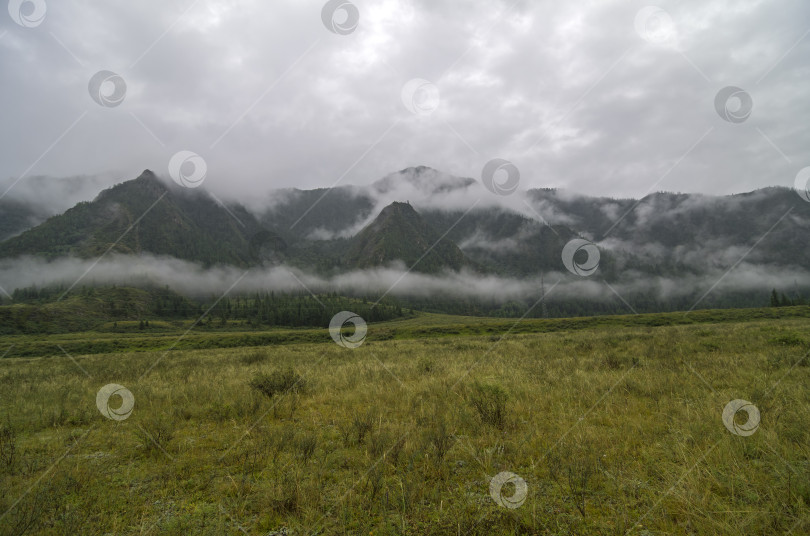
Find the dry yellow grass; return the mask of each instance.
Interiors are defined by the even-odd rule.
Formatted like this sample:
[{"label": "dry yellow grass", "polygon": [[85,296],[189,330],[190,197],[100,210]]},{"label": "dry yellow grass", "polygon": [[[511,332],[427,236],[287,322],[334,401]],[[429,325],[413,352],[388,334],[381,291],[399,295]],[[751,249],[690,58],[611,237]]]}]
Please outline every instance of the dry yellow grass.
[{"label": "dry yellow grass", "polygon": [[[9,462],[1,455],[2,534],[665,534],[802,534],[810,532],[810,436],[808,432],[810,364],[806,318],[668,327],[608,327],[580,331],[380,341],[368,340],[358,349],[347,349],[330,342],[259,348],[173,351],[162,360],[160,352],[0,360],[0,413],[6,454],[16,446]],[[761,426],[749,437],[731,434],[720,418],[725,405],[736,398],[750,401],[761,411]],[[106,419],[96,407],[96,392],[110,382],[127,387],[136,402],[130,417],[120,421]],[[512,472],[526,482],[526,500],[514,510],[497,504],[490,493],[491,478],[503,472]],[[256,376],[289,369],[300,376],[303,391],[266,397],[249,385]],[[512,482],[501,490],[507,499],[517,489]],[[501,412],[499,418],[481,409],[492,406]]]}]

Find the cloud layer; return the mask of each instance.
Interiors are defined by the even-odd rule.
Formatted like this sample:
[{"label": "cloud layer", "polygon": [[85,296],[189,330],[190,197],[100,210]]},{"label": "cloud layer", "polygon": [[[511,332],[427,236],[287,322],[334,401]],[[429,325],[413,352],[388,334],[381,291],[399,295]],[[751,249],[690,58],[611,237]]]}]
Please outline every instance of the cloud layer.
[{"label": "cloud layer", "polygon": [[[804,0],[766,2],[761,0],[663,1],[651,13],[642,2],[461,2],[417,0],[354,1],[360,16],[356,30],[345,35],[329,32],[322,21],[322,1],[223,2],[183,0],[128,2],[43,2],[48,8],[42,23],[26,29],[4,13],[0,25],[0,70],[5,74],[0,93],[4,119],[0,134],[0,177],[23,182],[32,176],[102,175],[111,181],[134,178],[146,167],[165,174],[172,155],[182,150],[193,150],[207,162],[205,185],[218,195],[246,199],[272,189],[326,187],[337,183],[365,186],[392,171],[419,164],[478,179],[487,160],[505,157],[521,170],[521,188],[563,187],[581,194],[640,197],[650,190],[733,193],[768,185],[791,185],[798,170],[808,164],[810,106],[804,93],[810,46],[806,30],[810,7]],[[754,102],[749,118],[740,124],[724,121],[715,109],[715,95],[727,85],[743,88]],[[122,102],[91,98],[87,84],[102,69],[119,74],[127,88]],[[113,99],[117,78],[94,89]],[[422,89],[403,99],[403,87]],[[417,77],[434,86],[406,84]],[[741,101],[728,103],[733,114]]]},{"label": "cloud layer", "polygon": [[[205,268],[193,263],[172,258],[141,255],[137,257],[112,255],[98,261],[64,258],[48,262],[32,258],[0,259],[0,278],[9,293],[14,289],[49,283],[60,283],[69,288],[98,284],[139,284],[167,285],[183,294],[206,298],[223,294],[259,291],[326,293],[331,292],[367,296],[374,300],[385,296],[477,298],[501,303],[513,300],[524,301],[528,298],[539,298],[543,287],[539,278],[517,279],[462,272],[433,275],[407,271],[404,265],[353,271],[332,277],[324,277],[286,266],[245,270],[227,266]],[[578,277],[560,272],[545,273],[544,284],[549,300],[566,299],[608,300],[640,294],[662,300],[707,294],[746,291],[766,291],[775,287],[787,292],[786,281],[806,289],[810,284],[810,274],[804,271],[742,263],[733,271],[726,273],[719,269],[703,275],[690,275],[677,278],[651,277],[631,272],[609,286],[598,277]]]}]

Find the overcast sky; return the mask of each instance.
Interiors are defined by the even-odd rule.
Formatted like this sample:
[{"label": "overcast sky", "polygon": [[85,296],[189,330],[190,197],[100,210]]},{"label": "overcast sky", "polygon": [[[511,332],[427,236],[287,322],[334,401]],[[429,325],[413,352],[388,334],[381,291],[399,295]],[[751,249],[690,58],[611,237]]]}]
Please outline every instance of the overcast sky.
[{"label": "overcast sky", "polygon": [[[8,14],[0,11],[0,107],[0,177],[14,181],[33,176],[99,175],[119,181],[136,177],[145,167],[168,176],[170,159],[181,150],[198,154],[206,166],[205,187],[216,193],[243,198],[273,188],[368,184],[395,170],[418,164],[477,179],[488,160],[503,157],[520,170],[520,188],[559,187],[585,194],[640,197],[652,190],[733,194],[768,185],[792,186],[797,172],[810,164],[810,2],[799,0],[659,1],[653,9],[644,1],[521,1],[355,0],[331,19],[323,1],[108,0],[10,1]],[[715,97],[727,85],[745,91],[722,101],[718,112]],[[119,75],[106,83],[88,89],[99,70]]]}]

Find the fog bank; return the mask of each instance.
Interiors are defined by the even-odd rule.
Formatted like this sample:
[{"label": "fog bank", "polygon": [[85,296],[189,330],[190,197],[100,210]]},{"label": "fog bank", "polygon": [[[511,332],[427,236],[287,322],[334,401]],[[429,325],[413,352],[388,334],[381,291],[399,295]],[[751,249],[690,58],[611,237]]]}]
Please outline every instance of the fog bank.
[{"label": "fog bank", "polygon": [[393,264],[387,267],[353,271],[332,276],[319,275],[285,265],[246,269],[229,266],[202,267],[198,264],[170,257],[109,255],[98,261],[73,258],[63,258],[51,261],[28,257],[0,260],[0,285],[7,295],[17,288],[55,284],[76,288],[86,285],[112,284],[133,285],[166,285],[183,294],[200,297],[260,291],[325,293],[330,292],[364,296],[375,301],[383,295],[421,297],[442,296],[493,300],[503,302],[541,296],[541,288],[545,288],[549,300],[568,299],[615,299],[616,295],[629,296],[640,293],[661,300],[711,292],[768,291],[773,287],[787,292],[795,286],[810,287],[810,272],[742,263],[730,272],[717,270],[704,275],[689,275],[675,278],[653,277],[629,271],[617,281],[604,282],[598,272],[590,277],[579,277],[563,272],[547,272],[542,283],[539,277],[520,279],[478,274],[468,271],[450,272],[434,275],[408,271],[403,264]]}]

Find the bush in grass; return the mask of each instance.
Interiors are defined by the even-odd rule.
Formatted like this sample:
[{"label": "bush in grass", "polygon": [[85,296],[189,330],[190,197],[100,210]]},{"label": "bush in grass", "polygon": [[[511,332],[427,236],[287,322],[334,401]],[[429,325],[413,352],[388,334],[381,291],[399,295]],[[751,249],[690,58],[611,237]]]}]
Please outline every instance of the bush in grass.
[{"label": "bush in grass", "polygon": [[305,383],[304,378],[291,369],[276,370],[269,374],[260,374],[254,377],[250,382],[250,386],[271,399],[277,394],[282,394],[287,392],[298,393],[305,391]]},{"label": "bush in grass", "polygon": [[16,435],[13,429],[7,425],[0,425],[0,468],[6,469],[10,471],[13,468],[16,457],[17,450]]},{"label": "bush in grass", "polygon": [[425,432],[425,438],[428,448],[432,448],[434,455],[433,460],[435,464],[439,465],[444,459],[447,453],[453,445],[453,437],[449,430],[446,422],[443,416],[432,422]]},{"label": "bush in grass", "polygon": [[500,386],[493,384],[483,384],[476,382],[472,387],[469,397],[469,402],[478,413],[483,423],[494,426],[499,429],[503,429],[506,424],[506,402],[508,398],[507,392]]},{"label": "bush in grass", "polygon": [[134,433],[141,441],[145,449],[145,452],[149,454],[155,454],[159,451],[166,453],[170,443],[175,435],[175,427],[173,422],[167,416],[159,415],[146,420],[135,429]]},{"label": "bush in grass", "polygon": [[364,441],[368,433],[372,430],[374,421],[374,415],[372,410],[369,410],[365,413],[356,415],[352,422],[352,427],[356,435],[357,444],[363,444]]}]

